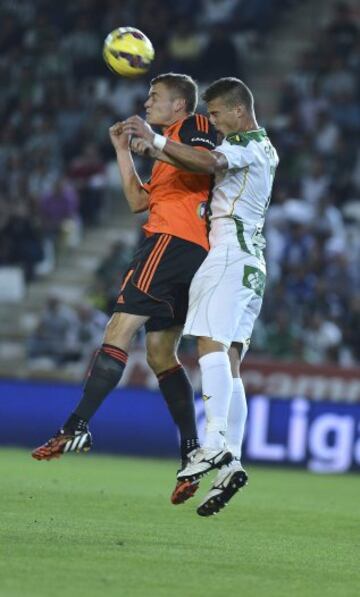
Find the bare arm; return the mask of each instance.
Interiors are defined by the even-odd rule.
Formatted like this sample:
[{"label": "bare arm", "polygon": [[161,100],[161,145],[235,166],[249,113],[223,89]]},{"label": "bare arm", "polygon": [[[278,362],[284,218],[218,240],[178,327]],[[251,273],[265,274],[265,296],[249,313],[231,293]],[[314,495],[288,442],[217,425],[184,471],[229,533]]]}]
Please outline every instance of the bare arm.
[{"label": "bare arm", "polygon": [[148,194],[142,186],[142,183],[136,171],[129,147],[129,138],[127,134],[123,132],[122,123],[117,123],[109,129],[110,137],[116,153],[117,162],[123,185],[124,193],[130,208],[133,213],[139,213],[148,210]]},{"label": "bare arm", "polygon": [[213,174],[228,169],[228,163],[226,158],[222,153],[214,151],[205,151],[180,143],[167,139],[164,147],[162,151],[167,155],[174,159],[179,163],[195,172]]},{"label": "bare arm", "polygon": [[152,145],[157,138],[162,139],[164,143],[162,146],[161,152],[173,160],[175,160],[181,167],[194,172],[213,174],[228,169],[228,164],[227,159],[222,153],[214,151],[206,151],[181,143],[176,142],[164,137],[155,134],[151,127],[142,119],[138,116],[134,116],[127,119],[123,124],[124,130],[127,134],[135,136],[145,140]]},{"label": "bare arm", "polygon": [[179,169],[187,171],[194,171],[191,169],[186,167],[182,164],[164,153],[164,152],[154,148],[152,144],[144,139],[134,137],[131,139],[130,146],[131,150],[138,155],[149,157],[154,159],[171,165]]}]

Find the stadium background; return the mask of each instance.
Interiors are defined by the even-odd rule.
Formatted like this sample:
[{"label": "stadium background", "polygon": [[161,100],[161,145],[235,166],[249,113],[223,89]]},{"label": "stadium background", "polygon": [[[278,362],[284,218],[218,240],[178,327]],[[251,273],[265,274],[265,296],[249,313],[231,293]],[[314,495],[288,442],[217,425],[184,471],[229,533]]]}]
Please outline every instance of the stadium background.
[{"label": "stadium background", "polygon": [[[268,131],[281,159],[266,226],[268,282],[264,306],[243,371],[249,399],[249,420],[245,446],[246,463],[286,465],[283,479],[261,468],[256,469],[253,515],[258,517],[262,533],[270,517],[281,518],[276,506],[279,488],[283,482],[290,516],[305,498],[291,500],[290,483],[299,497],[307,488],[319,497],[334,494],[338,517],[356,511],[350,503],[352,474],[317,484],[288,467],[325,473],[357,473],[360,467],[360,348],[359,337],[360,309],[360,63],[359,8],[356,1],[308,0],[123,0],[84,0],[55,2],[44,0],[3,0],[0,9],[0,72],[3,83],[0,100],[0,455],[2,476],[11,486],[15,466],[14,489],[10,489],[4,512],[21,522],[13,562],[17,561],[32,510],[22,519],[16,496],[54,490],[52,475],[65,475],[64,487],[71,486],[61,507],[58,532],[72,541],[74,536],[64,533],[64,521],[83,521],[83,512],[72,510],[71,491],[81,498],[91,464],[66,463],[58,473],[29,468],[28,450],[54,432],[78,398],[85,369],[100,339],[119,287],[119,280],[140,237],[141,217],[130,214],[123,196],[107,128],[116,121],[134,113],[142,114],[150,78],[160,72],[177,71],[192,74],[203,88],[217,77],[233,75],[244,79],[254,91],[258,120]],[[96,451],[122,455],[176,457],[176,436],[143,354],[143,335],[137,337],[122,385],[103,406],[93,421]],[[102,41],[108,32],[119,25],[138,26],[152,39],[157,57],[148,76],[137,80],[121,80],[107,70],[101,58]],[[286,560],[285,538],[282,551],[274,552],[266,582],[255,583],[252,595],[288,595],[273,575],[273,562]],[[185,341],[181,353],[196,390],[200,390],[194,343]],[[355,585],[327,590],[332,555],[326,551],[322,595],[356,595]],[[140,486],[147,500],[130,520],[141,537],[149,522],[140,520],[152,498],[151,488]],[[154,592],[132,585],[123,595],[179,595],[172,585],[157,586]],[[27,595],[49,595],[32,561]],[[291,595],[316,595],[310,576],[294,583]],[[215,595],[216,578],[204,594],[208,570],[202,572],[203,585],[187,595]],[[308,501],[314,519],[307,518],[308,526],[322,524],[320,503]],[[310,569],[309,541],[305,542],[303,560],[298,553],[292,565]],[[99,466],[95,456],[93,462],[111,477],[118,474],[120,464]],[[260,535],[241,527],[252,557],[251,539]],[[149,163],[136,159],[142,178],[149,176]],[[274,506],[270,515],[262,518],[262,497]],[[100,479],[91,476],[95,511]],[[72,590],[80,595],[85,582],[80,572]],[[50,584],[62,566],[56,553]],[[38,496],[38,519],[49,505]],[[122,460],[125,471],[138,486],[127,461]],[[11,578],[1,594],[13,596]],[[198,399],[198,421],[202,430],[203,413]],[[17,457],[7,446],[25,448]],[[43,544],[51,554],[52,533]],[[153,464],[154,478],[160,480],[159,465]],[[336,531],[347,533],[347,518]],[[71,548],[66,565],[72,571]],[[180,587],[185,577],[173,575]],[[208,551],[199,558],[212,561]],[[350,554],[343,561],[350,567]]]},{"label": "stadium background", "polygon": [[[2,379],[47,380],[43,401],[61,409],[61,397],[55,398],[56,382],[80,383],[92,352],[98,344],[119,288],[120,277],[140,236],[141,217],[131,215],[124,200],[108,132],[109,125],[133,113],[142,113],[150,78],[158,72],[181,71],[194,75],[202,88],[219,76],[235,75],[245,79],[254,91],[259,122],[266,127],[282,159],[266,223],[268,280],[265,302],[244,369],[248,394],[283,399],[280,416],[284,430],[289,424],[286,400],[298,397],[306,401],[306,445],[299,461],[307,463],[313,417],[321,430],[318,447],[327,470],[339,450],[351,450],[345,469],[359,466],[355,448],[360,392],[359,364],[360,272],[359,198],[360,188],[360,102],[358,14],[355,3],[317,2],[315,19],[311,2],[211,0],[185,2],[65,2],[60,5],[41,1],[27,2],[7,1],[1,7],[0,67],[5,86],[1,95],[0,179],[1,183],[0,300]],[[144,30],[156,46],[156,59],[148,76],[137,80],[122,80],[106,70],[100,51],[104,36],[117,24],[130,23]],[[35,410],[30,386],[14,385],[11,394],[3,388],[1,405],[7,442],[28,444],[35,438],[19,433],[7,421],[7,399],[14,406],[22,388],[30,393],[28,414],[20,402],[18,417],[32,415],[41,439],[48,423],[43,406]],[[144,361],[142,335],[138,336],[124,384],[156,391],[156,384]],[[182,351],[197,391],[199,386],[194,343],[184,341]],[[122,419],[110,449],[132,452],[134,444],[121,444]],[[341,430],[349,417],[353,443],[345,448]],[[319,415],[310,415],[314,401],[329,401]],[[149,174],[149,163],[138,158],[137,165],[144,180]],[[263,442],[275,432],[270,411]],[[259,459],[263,450],[271,461],[272,449],[259,448]],[[174,454],[174,444],[170,443],[164,453]],[[341,404],[351,405],[344,416]],[[110,419],[112,410],[104,407]]]}]

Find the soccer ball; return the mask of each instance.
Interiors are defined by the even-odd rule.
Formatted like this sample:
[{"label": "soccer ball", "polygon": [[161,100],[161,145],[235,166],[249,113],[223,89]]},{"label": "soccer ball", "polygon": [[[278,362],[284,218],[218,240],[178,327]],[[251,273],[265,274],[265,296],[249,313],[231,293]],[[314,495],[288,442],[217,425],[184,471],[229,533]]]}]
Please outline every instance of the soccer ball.
[{"label": "soccer ball", "polygon": [[113,31],[106,37],[103,48],[103,56],[108,68],[116,74],[126,77],[137,77],[147,72],[155,55],[154,49],[150,40],[138,29],[131,27],[120,27]]}]

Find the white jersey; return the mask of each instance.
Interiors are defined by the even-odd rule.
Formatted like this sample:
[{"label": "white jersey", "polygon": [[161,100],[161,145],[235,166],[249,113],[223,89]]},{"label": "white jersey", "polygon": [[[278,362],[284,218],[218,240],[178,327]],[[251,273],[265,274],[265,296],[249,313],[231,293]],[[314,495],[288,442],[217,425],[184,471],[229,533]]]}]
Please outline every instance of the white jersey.
[{"label": "white jersey", "polygon": [[238,244],[247,253],[256,254],[266,246],[262,233],[266,211],[269,203],[276,168],[279,162],[278,156],[267,135],[265,129],[261,128],[252,131],[230,134],[214,151],[222,153],[226,158],[228,163],[228,169],[216,175],[211,201],[208,209],[210,221],[210,246]]},{"label": "white jersey", "polygon": [[253,131],[229,135],[215,150],[224,154],[228,163],[228,169],[216,176],[209,212],[210,220],[210,251],[192,280],[189,295],[189,306],[183,335],[206,337],[221,343],[228,348],[234,341],[243,345],[243,356],[249,343],[255,321],[260,312],[266,277],[266,267],[262,252],[265,245],[262,232],[266,210],[268,206],[276,167],[279,161],[276,151],[271,144],[263,128]]}]

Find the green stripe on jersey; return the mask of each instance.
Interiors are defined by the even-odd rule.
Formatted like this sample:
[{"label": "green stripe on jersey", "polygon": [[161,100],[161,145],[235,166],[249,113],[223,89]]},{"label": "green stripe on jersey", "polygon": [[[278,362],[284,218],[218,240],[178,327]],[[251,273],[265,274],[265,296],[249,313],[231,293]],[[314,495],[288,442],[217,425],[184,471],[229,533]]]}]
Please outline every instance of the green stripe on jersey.
[{"label": "green stripe on jersey", "polygon": [[266,130],[263,128],[261,128],[256,130],[236,133],[231,133],[226,136],[226,140],[232,145],[240,145],[246,147],[249,143],[249,142],[253,140],[257,142],[260,142],[266,138],[267,136]]}]

